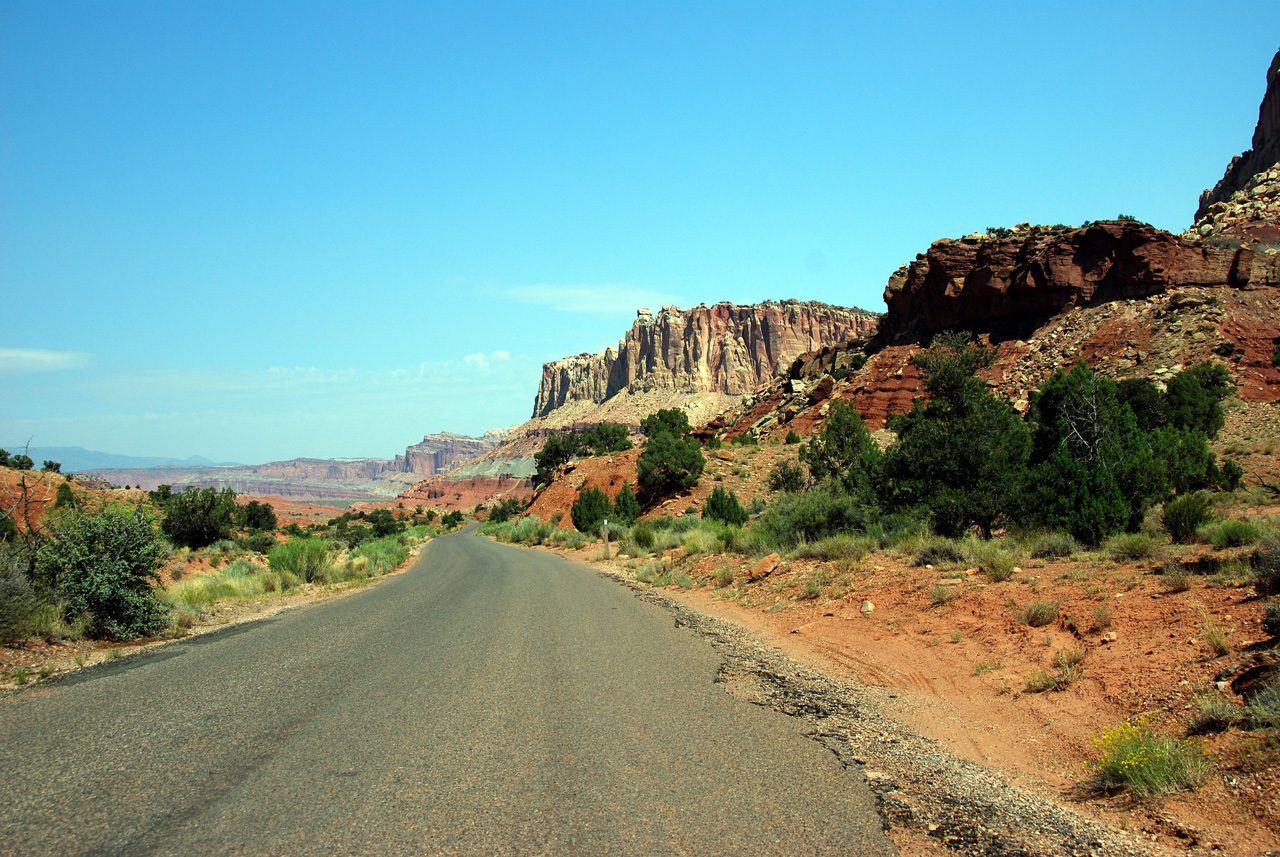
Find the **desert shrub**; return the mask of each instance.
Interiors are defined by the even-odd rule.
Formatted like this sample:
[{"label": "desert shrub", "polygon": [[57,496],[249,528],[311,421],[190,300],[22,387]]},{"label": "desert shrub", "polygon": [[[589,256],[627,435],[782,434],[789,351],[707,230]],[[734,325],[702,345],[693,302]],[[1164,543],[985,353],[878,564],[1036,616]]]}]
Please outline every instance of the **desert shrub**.
[{"label": "desert shrub", "polygon": [[1034,558],[1062,558],[1071,557],[1079,550],[1079,546],[1075,539],[1068,533],[1055,531],[1037,535],[1031,541],[1029,548],[1029,555]]},{"label": "desert shrub", "polygon": [[256,554],[265,554],[278,543],[273,534],[266,531],[259,531],[235,537],[234,544],[238,547]]},{"label": "desert shrub", "polygon": [[1262,627],[1264,631],[1273,637],[1280,636],[1280,603],[1274,602],[1269,602],[1264,609],[1264,615],[1262,621]]},{"label": "desert shrub", "polygon": [[156,634],[168,626],[167,608],[156,596],[153,585],[158,582],[160,570],[167,557],[167,550],[153,520],[142,510],[114,504],[99,511],[69,511],[50,521],[51,540],[42,546],[37,557],[37,578],[40,585],[62,603],[69,615],[92,614],[93,620],[87,632],[96,637],[126,639]]},{"label": "desert shrub", "polygon": [[1208,499],[1202,494],[1197,492],[1179,496],[1167,502],[1164,506],[1161,518],[1163,527],[1174,542],[1182,544],[1188,543],[1195,535],[1199,528],[1213,518]]},{"label": "desert shrub", "polygon": [[242,558],[239,558],[230,563],[226,569],[221,574],[227,578],[237,578],[246,577],[260,573],[264,570],[262,566]]},{"label": "desert shrub", "polygon": [[385,574],[398,568],[409,557],[409,549],[393,537],[383,538],[366,542],[351,553],[351,557],[365,560],[364,569],[373,574]]},{"label": "desert shrub", "polygon": [[739,434],[734,437],[732,442],[734,445],[749,446],[754,446],[758,445],[758,441],[755,436],[744,432]]},{"label": "desert shrub", "polygon": [[1260,595],[1271,595],[1280,593],[1280,531],[1268,531],[1260,538],[1251,558],[1251,565],[1255,578],[1255,585]]},{"label": "desert shrub", "polygon": [[798,462],[784,461],[776,464],[771,470],[767,478],[770,490],[798,493],[804,490],[808,481],[803,470]]},{"label": "desert shrub", "polygon": [[1209,529],[1209,538],[1215,549],[1222,549],[1230,547],[1239,547],[1251,544],[1257,540],[1260,534],[1260,527],[1250,522],[1228,519],[1219,522]]},{"label": "desert shrub", "polygon": [[1173,593],[1187,591],[1191,586],[1192,581],[1191,576],[1182,566],[1176,563],[1167,563],[1161,572],[1161,584],[1166,591]]},{"label": "desert shrub", "polygon": [[1280,678],[1274,678],[1254,694],[1247,702],[1245,708],[1246,717],[1251,728],[1260,729],[1275,729],[1280,727]]},{"label": "desert shrub", "polygon": [[1140,798],[1151,798],[1197,787],[1209,773],[1211,763],[1198,744],[1156,734],[1141,720],[1134,724],[1120,724],[1106,730],[1093,740],[1101,756],[1089,766],[1095,773],[1087,785],[1094,790],[1106,792],[1127,788]]},{"label": "desert shrub", "polygon": [[725,565],[718,566],[714,574],[714,581],[717,588],[723,588],[733,583],[735,579],[735,572],[732,567]]},{"label": "desert shrub", "polygon": [[629,483],[624,482],[614,498],[613,505],[613,515],[617,522],[624,526],[632,526],[638,519],[642,510],[639,502]]},{"label": "desert shrub", "polygon": [[839,480],[848,492],[864,500],[870,500],[881,469],[881,453],[857,409],[850,403],[838,400],[831,405],[822,430],[799,449],[799,458],[806,463],[813,478],[818,481],[829,479]]},{"label": "desert shrub", "polygon": [[696,528],[686,532],[681,541],[681,545],[688,556],[695,556],[714,553],[719,543],[716,532],[712,529],[706,528]]},{"label": "desert shrub", "polygon": [[956,541],[946,538],[938,538],[931,541],[921,548],[914,556],[912,564],[916,566],[932,565],[937,566],[962,563],[966,561],[966,555],[961,546]]},{"label": "desert shrub", "polygon": [[862,536],[852,533],[838,533],[814,542],[804,542],[796,546],[791,555],[800,558],[813,558],[828,561],[850,560],[855,561],[865,558],[871,551],[875,544],[874,540],[867,536]]},{"label": "desert shrub", "polygon": [[228,488],[220,492],[212,488],[199,488],[189,485],[182,493],[152,492],[153,500],[158,494],[164,497],[159,503],[163,511],[162,529],[175,545],[198,549],[230,536],[237,507],[234,499],[235,493]]},{"label": "desert shrub", "polygon": [[702,511],[702,518],[721,522],[725,524],[742,525],[747,521],[748,515],[746,511],[740,504],[735,494],[731,491],[727,492],[720,486],[716,486],[706,503]]},{"label": "desert shrub", "polygon": [[586,534],[595,535],[612,512],[612,504],[603,490],[595,486],[587,486],[581,490],[571,509],[571,517],[574,526],[578,531]]},{"label": "desert shrub", "polygon": [[79,502],[69,482],[62,482],[57,488],[54,507],[57,509],[68,508],[78,508]]},{"label": "desert shrub", "polygon": [[36,613],[40,605],[22,563],[5,546],[0,546],[0,644],[7,644],[31,635]]},{"label": "desert shrub", "polygon": [[870,515],[867,508],[855,498],[841,489],[837,483],[827,482],[801,494],[780,494],[766,509],[752,527],[764,542],[777,548],[790,548],[801,542],[814,542],[838,533],[862,530],[868,522]]},{"label": "desert shrub", "polygon": [[993,582],[1001,582],[1011,578],[1017,559],[997,541],[993,539],[981,539],[969,537],[961,545],[967,561],[976,566]]},{"label": "desert shrub", "polygon": [[686,436],[678,436],[667,431],[661,431],[647,437],[643,450],[637,462],[637,479],[641,488],[650,496],[658,496],[666,493],[688,489],[696,485],[705,467],[705,460],[698,442]]},{"label": "desert shrub", "polygon": [[1035,600],[1015,611],[1015,616],[1017,620],[1031,627],[1043,627],[1053,622],[1057,617],[1059,608],[1057,603],[1040,600]]},{"label": "desert shrub", "polygon": [[639,547],[646,551],[651,550],[653,546],[655,537],[655,529],[653,524],[648,521],[640,521],[631,529],[631,537]]},{"label": "desert shrub", "polygon": [[1232,390],[1229,373],[1224,365],[1209,363],[1203,363],[1179,373],[1169,380],[1166,393],[1169,415],[1169,423],[1174,426],[1197,429],[1209,437],[1215,436],[1225,423],[1222,401]]},{"label": "desert shrub", "polygon": [[794,429],[790,429],[785,438],[785,443],[788,445],[793,445],[801,443],[801,437]]},{"label": "desert shrub", "polygon": [[522,513],[527,506],[521,498],[509,497],[496,504],[489,514],[489,521],[495,523],[502,523]]},{"label": "desert shrub", "polygon": [[1246,713],[1230,700],[1219,694],[1212,692],[1198,693],[1195,699],[1197,711],[1187,723],[1187,732],[1191,735],[1200,735],[1224,731],[1243,720]]},{"label": "desert shrub", "polygon": [[1156,555],[1158,547],[1154,539],[1146,533],[1125,533],[1113,537],[1106,542],[1105,548],[1108,554],[1116,561],[1127,561],[1150,558]]},{"label": "desert shrub", "polygon": [[303,582],[326,581],[332,567],[332,553],[328,543],[323,538],[315,537],[306,538],[292,538],[287,542],[273,547],[268,553],[268,565],[271,570],[283,574],[289,574]]},{"label": "desert shrub", "polygon": [[256,531],[272,531],[276,529],[278,522],[277,517],[272,506],[268,503],[263,503],[256,500],[251,500],[240,509],[237,516],[237,523],[241,528]]},{"label": "desert shrub", "polygon": [[1232,460],[1228,460],[1221,466],[1220,473],[1220,486],[1226,490],[1233,492],[1239,488],[1243,482],[1244,472],[1243,468],[1236,462]]}]

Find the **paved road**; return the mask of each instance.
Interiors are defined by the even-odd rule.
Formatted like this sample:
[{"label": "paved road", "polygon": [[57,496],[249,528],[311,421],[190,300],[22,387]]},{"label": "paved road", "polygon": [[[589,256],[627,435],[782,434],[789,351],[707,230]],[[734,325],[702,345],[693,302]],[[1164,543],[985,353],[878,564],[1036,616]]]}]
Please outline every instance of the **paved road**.
[{"label": "paved road", "polygon": [[653,854],[891,854],[866,789],[785,716],[732,699],[712,682],[718,662],[710,646],[613,582],[551,555],[507,547],[464,533],[434,540],[409,572],[352,596],[161,648],[152,654],[43,684],[0,701],[0,854],[10,855]]}]

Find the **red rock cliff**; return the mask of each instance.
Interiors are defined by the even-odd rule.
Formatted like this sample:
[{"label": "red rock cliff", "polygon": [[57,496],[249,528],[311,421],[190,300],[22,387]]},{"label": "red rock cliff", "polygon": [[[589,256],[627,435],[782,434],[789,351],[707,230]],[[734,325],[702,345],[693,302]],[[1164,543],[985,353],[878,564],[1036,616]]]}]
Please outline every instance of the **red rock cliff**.
[{"label": "red rock cliff", "polygon": [[532,417],[542,417],[571,401],[603,402],[622,391],[681,390],[739,395],[749,392],[787,368],[799,354],[872,332],[879,318],[875,313],[812,302],[785,301],[750,305],[719,304],[683,310],[666,306],[656,316],[643,308],[617,349],[610,348],[599,354],[584,354],[545,364]]},{"label": "red rock cliff", "polygon": [[1201,286],[1263,287],[1280,285],[1280,258],[1276,247],[1260,241],[1249,243],[1229,238],[1202,239],[1171,234],[1137,222],[1107,221],[1078,229],[1024,228],[1004,238],[980,234],[956,240],[943,239],[892,275],[883,295],[888,311],[879,330],[890,342],[951,327],[991,326],[1052,315],[1070,307],[1155,295],[1178,287]]}]

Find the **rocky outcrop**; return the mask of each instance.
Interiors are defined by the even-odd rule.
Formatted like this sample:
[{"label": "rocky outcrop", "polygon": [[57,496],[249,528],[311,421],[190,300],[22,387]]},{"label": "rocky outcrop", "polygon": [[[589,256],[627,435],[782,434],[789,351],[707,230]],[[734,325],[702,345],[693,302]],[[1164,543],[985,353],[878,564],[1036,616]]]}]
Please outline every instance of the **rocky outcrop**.
[{"label": "rocky outcrop", "polygon": [[1267,72],[1267,88],[1259,110],[1259,119],[1252,138],[1252,148],[1233,158],[1223,178],[1214,187],[1202,193],[1196,216],[1197,223],[1202,222],[1215,203],[1229,202],[1236,193],[1244,189],[1252,177],[1268,170],[1280,163],[1280,51],[1278,51]]},{"label": "rocky outcrop", "polygon": [[943,239],[891,276],[883,297],[889,310],[879,329],[890,343],[952,327],[998,329],[1001,325],[1034,325],[1069,308],[1162,294],[1174,288],[1228,286],[1241,289],[1280,285],[1280,242],[1256,241],[1247,244],[1232,236],[1204,238],[1174,235],[1134,221],[1105,221],[1074,229],[1023,226],[1004,238],[981,233],[956,240]]},{"label": "rocky outcrop", "polygon": [[876,326],[878,315],[861,310],[791,300],[753,305],[718,304],[683,310],[666,306],[656,315],[643,308],[617,349],[610,348],[598,354],[583,354],[546,364],[532,415],[536,420],[572,402],[602,403],[622,392],[638,393],[659,390],[743,395],[787,368],[801,353],[868,333]]},{"label": "rocky outcrop", "polygon": [[298,458],[293,460],[272,462],[247,468],[249,474],[266,478],[305,482],[330,483],[353,483],[371,480],[388,468],[388,461],[384,459],[324,459]]},{"label": "rocky outcrop", "polygon": [[488,432],[484,438],[478,438],[446,432],[426,436],[421,443],[408,447],[404,455],[397,455],[387,469],[402,473],[412,473],[427,477],[446,473],[482,455],[495,447],[505,434],[504,432]]}]

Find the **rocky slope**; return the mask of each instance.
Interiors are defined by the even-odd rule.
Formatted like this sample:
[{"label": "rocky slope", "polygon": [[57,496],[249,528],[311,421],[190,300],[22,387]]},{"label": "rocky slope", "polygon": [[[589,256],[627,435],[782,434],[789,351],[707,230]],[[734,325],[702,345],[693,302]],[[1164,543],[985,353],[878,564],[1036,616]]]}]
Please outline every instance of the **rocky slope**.
[{"label": "rocky slope", "polygon": [[1258,174],[1269,170],[1280,163],[1280,50],[1271,61],[1266,77],[1267,88],[1259,110],[1259,117],[1252,139],[1252,148],[1233,158],[1224,176],[1213,189],[1205,190],[1201,195],[1195,221],[1200,225],[1210,214],[1210,210],[1216,203],[1226,203],[1232,201],[1236,193],[1246,188],[1252,178]]},{"label": "rocky slope", "polygon": [[865,311],[792,300],[748,306],[723,303],[684,310],[666,306],[656,315],[643,308],[617,349],[610,348],[598,354],[581,354],[545,365],[532,417],[542,418],[572,402],[601,404],[623,392],[667,391],[742,395],[776,375],[802,353],[827,343],[843,341],[874,329],[877,315]]}]

